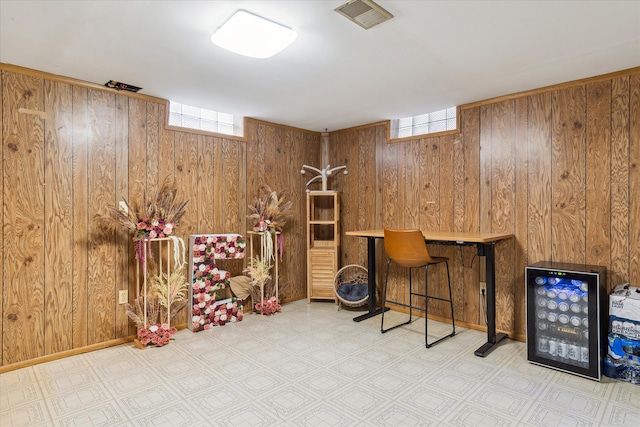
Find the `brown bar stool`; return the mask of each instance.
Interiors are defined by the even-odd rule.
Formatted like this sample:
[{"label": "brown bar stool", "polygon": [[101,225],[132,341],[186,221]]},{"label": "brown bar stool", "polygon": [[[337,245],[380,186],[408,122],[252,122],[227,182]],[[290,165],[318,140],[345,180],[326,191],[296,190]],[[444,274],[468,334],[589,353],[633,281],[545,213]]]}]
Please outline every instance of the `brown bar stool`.
[{"label": "brown bar stool", "polygon": [[[455,335],[455,326],[450,277],[447,257],[430,257],[424,236],[420,230],[395,230],[384,228],[384,247],[388,257],[386,276],[383,292],[383,308],[381,326],[381,332],[384,333],[392,329],[411,323],[413,309],[425,312],[425,346],[429,348],[444,339]],[[432,299],[449,302],[451,307],[452,333],[443,337],[431,343],[428,342],[427,332],[428,318],[428,299]],[[392,261],[401,266],[409,269],[409,305],[395,301],[387,301],[387,288],[390,265]],[[449,299],[445,299],[428,295],[428,266],[442,263],[446,264],[449,289]],[[384,309],[387,303],[409,308],[409,321],[384,329]],[[413,293],[412,282],[412,269],[424,266],[425,272],[425,294]],[[413,296],[425,297],[425,309],[413,305]]]}]

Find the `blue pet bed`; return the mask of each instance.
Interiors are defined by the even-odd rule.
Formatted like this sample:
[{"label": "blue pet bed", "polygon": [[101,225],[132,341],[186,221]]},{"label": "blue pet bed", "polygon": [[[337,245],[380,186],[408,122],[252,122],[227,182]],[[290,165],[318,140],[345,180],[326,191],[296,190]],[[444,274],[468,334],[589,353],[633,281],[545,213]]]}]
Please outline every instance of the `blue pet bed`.
[{"label": "blue pet bed", "polygon": [[369,295],[368,288],[368,273],[367,269],[359,265],[352,264],[344,267],[338,271],[334,279],[335,285],[335,293],[340,303],[352,307],[356,307],[361,306],[367,303]]}]

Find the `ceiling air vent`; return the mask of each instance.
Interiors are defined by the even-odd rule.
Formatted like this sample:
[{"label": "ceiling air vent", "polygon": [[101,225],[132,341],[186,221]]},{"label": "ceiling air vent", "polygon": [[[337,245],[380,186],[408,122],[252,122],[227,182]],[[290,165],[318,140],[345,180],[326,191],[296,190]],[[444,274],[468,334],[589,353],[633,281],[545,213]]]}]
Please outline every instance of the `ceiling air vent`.
[{"label": "ceiling air vent", "polygon": [[346,17],[348,19],[365,29],[371,28],[394,17],[393,15],[372,1],[370,0],[352,0],[335,9],[335,11]]}]

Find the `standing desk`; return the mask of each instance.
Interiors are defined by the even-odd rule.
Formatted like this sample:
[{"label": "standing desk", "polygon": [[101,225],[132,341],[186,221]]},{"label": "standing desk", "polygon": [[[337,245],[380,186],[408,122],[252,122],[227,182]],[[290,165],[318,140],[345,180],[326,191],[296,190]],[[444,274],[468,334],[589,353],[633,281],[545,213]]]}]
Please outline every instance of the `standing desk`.
[{"label": "standing desk", "polygon": [[[473,353],[478,356],[484,357],[503,339],[508,336],[503,333],[496,333],[495,310],[495,265],[494,246],[498,241],[512,238],[513,234],[501,233],[473,233],[465,232],[423,231],[426,243],[471,246],[476,246],[478,255],[485,257],[487,296],[487,342]],[[347,231],[346,235],[367,238],[368,258],[368,289],[369,293],[368,306],[368,312],[352,320],[358,322],[382,313],[384,307],[378,308],[376,300],[376,267],[375,244],[376,239],[384,239],[384,229],[372,229],[370,230]]]}]

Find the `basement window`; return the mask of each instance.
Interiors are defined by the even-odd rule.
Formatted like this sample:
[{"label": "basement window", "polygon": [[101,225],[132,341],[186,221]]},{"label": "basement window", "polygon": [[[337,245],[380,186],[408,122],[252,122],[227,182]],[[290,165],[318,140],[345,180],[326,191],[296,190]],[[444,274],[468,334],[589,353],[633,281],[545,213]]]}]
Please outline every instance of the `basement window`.
[{"label": "basement window", "polygon": [[407,138],[420,135],[440,133],[444,132],[451,133],[458,131],[458,107],[452,107],[429,113],[399,119],[391,121],[391,139]]},{"label": "basement window", "polygon": [[238,136],[243,136],[243,118],[229,114],[214,111],[170,101],[169,104],[169,126],[198,130],[207,132]]}]

